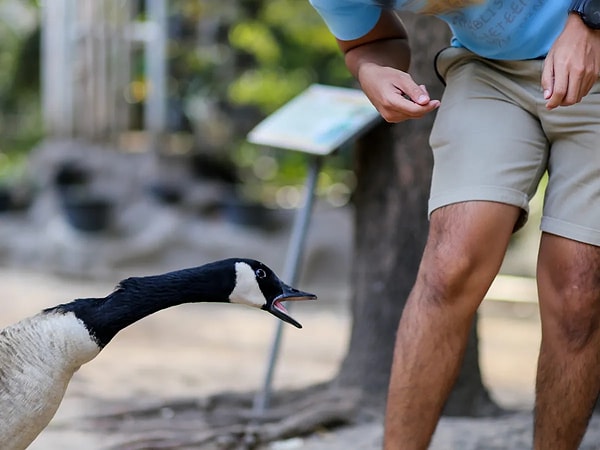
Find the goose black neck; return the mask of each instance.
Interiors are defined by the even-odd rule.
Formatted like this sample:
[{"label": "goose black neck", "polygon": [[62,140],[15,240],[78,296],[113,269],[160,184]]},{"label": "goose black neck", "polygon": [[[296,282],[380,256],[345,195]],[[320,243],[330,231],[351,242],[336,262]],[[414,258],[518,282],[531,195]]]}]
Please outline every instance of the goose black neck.
[{"label": "goose black neck", "polygon": [[235,281],[234,270],[216,266],[216,264],[209,264],[197,268],[181,270],[161,275],[145,277],[133,277],[122,281],[114,292],[102,299],[79,299],[54,309],[64,312],[72,311],[85,325],[100,347],[104,347],[119,331],[139,320],[160,310],[185,303],[202,302],[229,302],[228,297],[233,289]]}]

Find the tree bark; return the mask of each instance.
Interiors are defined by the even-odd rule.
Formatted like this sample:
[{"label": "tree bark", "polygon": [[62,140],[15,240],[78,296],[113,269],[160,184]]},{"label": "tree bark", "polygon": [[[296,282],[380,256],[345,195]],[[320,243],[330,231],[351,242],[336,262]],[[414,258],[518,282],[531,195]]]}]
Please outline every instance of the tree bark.
[{"label": "tree bark", "polygon": [[[387,391],[397,325],[407,297],[415,279],[428,231],[427,205],[431,178],[432,158],[428,140],[434,117],[433,113],[424,118],[393,125],[382,123],[357,142],[354,161],[357,183],[354,196],[355,220],[354,262],[353,268],[351,310],[353,320],[349,347],[336,380],[338,386],[359,388],[374,407],[384,407]],[[402,15],[411,39],[412,54],[411,73],[416,82],[426,84],[432,98],[440,99],[444,88],[434,71],[433,64],[436,53],[449,44],[450,36],[447,26],[436,18],[411,15]],[[498,411],[482,382],[479,364],[476,325],[474,325],[461,374],[444,413],[454,415],[487,415]]]}]

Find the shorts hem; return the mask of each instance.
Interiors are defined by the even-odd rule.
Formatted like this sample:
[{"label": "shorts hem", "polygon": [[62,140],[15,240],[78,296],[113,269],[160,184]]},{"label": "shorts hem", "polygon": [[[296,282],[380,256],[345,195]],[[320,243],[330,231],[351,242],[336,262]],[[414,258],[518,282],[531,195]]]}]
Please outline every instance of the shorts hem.
[{"label": "shorts hem", "polygon": [[580,242],[596,246],[600,246],[600,230],[593,229],[558,219],[547,217],[542,217],[540,228],[542,231]]},{"label": "shorts hem", "polygon": [[511,189],[486,186],[480,187],[471,187],[455,190],[430,197],[428,208],[428,216],[430,217],[433,211],[441,207],[456,203],[471,201],[488,201],[512,205],[521,208],[527,216],[529,209],[529,199],[525,193]]}]

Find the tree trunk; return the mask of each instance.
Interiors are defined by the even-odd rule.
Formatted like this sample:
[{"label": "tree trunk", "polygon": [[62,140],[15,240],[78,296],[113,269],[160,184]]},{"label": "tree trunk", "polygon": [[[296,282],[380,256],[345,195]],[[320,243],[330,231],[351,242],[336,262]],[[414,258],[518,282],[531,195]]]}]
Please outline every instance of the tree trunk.
[{"label": "tree trunk", "polygon": [[[382,123],[357,142],[354,162],[357,180],[354,202],[355,212],[355,237],[351,308],[353,320],[349,347],[336,381],[338,385],[345,387],[358,387],[375,407],[383,407],[387,391],[397,324],[407,297],[415,279],[428,231],[427,206],[431,178],[432,156],[427,142],[435,114],[430,114],[425,118],[392,125]],[[411,72],[415,80],[426,85],[432,98],[440,99],[444,87],[433,70],[434,55],[449,43],[450,35],[447,26],[435,18],[411,15],[402,15],[411,38],[412,55]],[[486,415],[498,411],[482,383],[479,365],[476,326],[474,326],[460,377],[446,407],[445,413],[455,415]]]}]

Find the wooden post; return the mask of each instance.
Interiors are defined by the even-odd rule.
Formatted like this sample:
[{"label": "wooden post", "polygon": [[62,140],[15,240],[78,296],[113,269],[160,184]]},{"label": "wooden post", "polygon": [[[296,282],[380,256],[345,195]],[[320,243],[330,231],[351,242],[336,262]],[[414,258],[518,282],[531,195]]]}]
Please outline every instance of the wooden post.
[{"label": "wooden post", "polygon": [[62,136],[71,136],[73,132],[73,96],[72,85],[73,81],[72,72],[72,49],[70,44],[75,6],[74,0],[43,0],[42,5],[42,56],[41,82],[42,90],[42,111],[47,134]]}]

